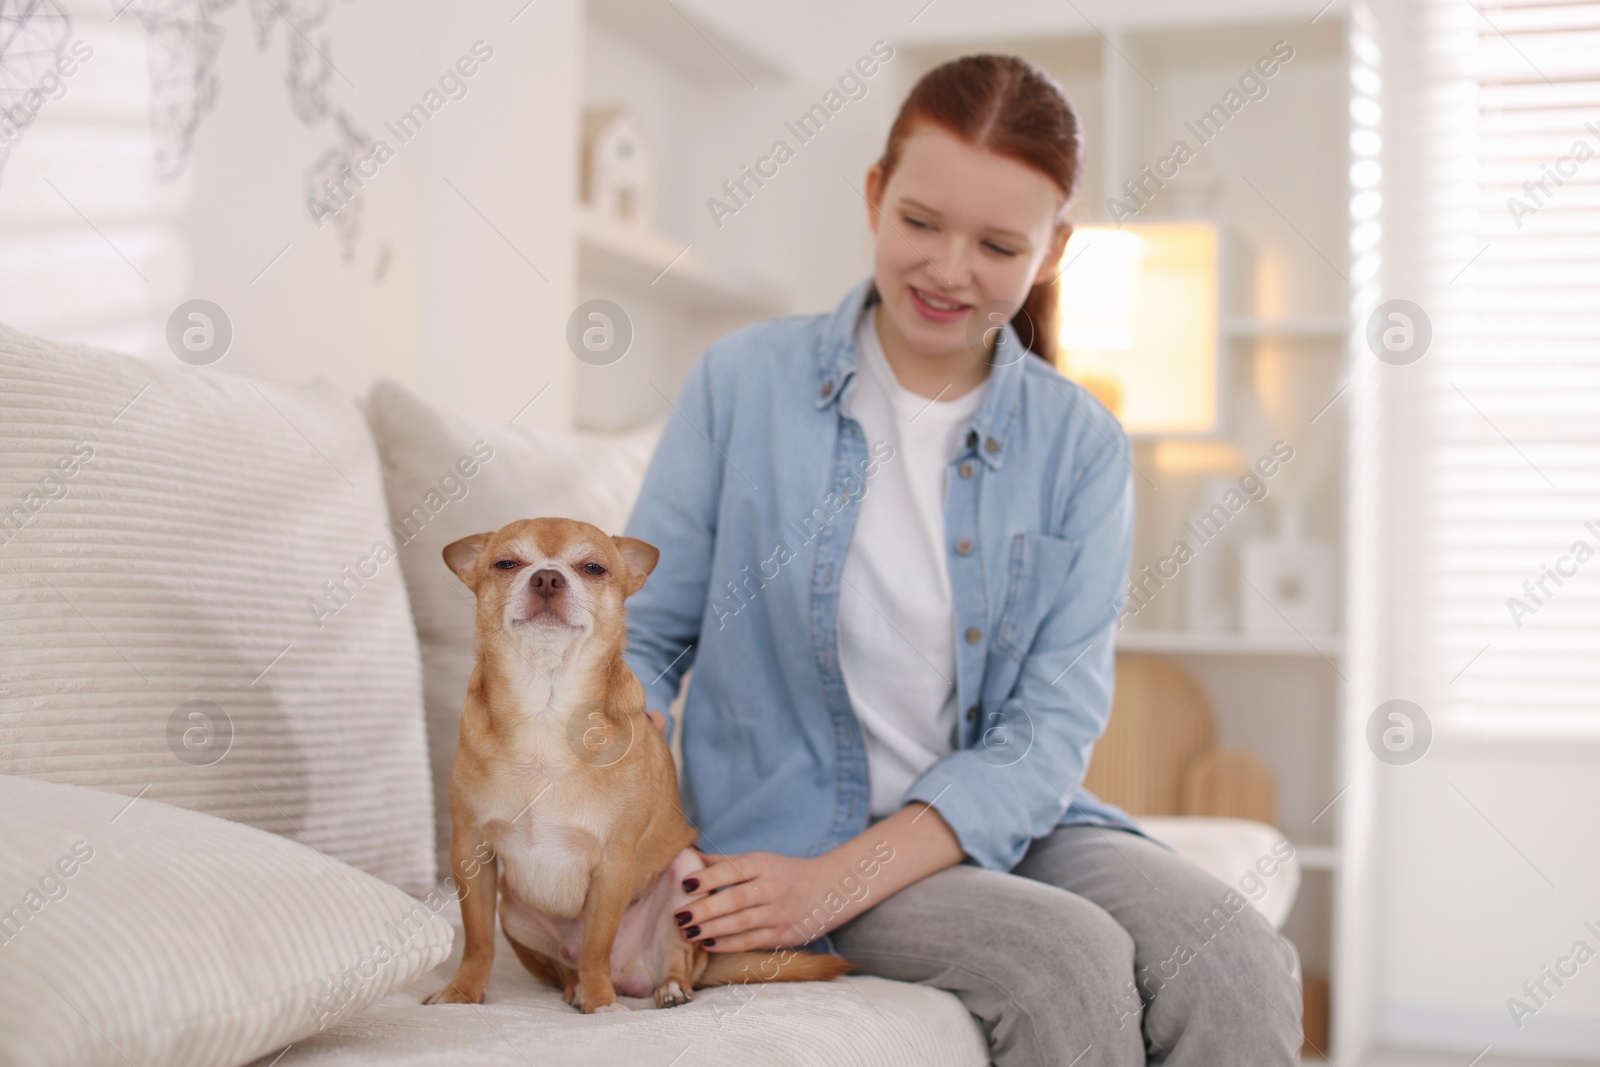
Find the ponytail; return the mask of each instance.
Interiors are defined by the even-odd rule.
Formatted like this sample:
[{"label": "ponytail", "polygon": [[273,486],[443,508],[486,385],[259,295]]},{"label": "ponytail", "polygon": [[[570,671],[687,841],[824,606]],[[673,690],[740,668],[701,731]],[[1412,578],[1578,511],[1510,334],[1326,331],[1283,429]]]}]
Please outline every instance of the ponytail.
[{"label": "ponytail", "polygon": [[1053,275],[1045,281],[1033,286],[1011,322],[1025,348],[1053,366],[1059,366],[1059,302],[1061,283],[1058,275]]}]

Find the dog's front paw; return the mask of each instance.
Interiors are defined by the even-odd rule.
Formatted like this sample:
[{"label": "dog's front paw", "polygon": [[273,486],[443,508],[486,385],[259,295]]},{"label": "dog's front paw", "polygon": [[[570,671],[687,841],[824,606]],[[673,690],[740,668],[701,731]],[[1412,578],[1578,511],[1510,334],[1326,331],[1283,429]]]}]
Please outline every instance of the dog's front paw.
[{"label": "dog's front paw", "polygon": [[662,1008],[673,1007],[688,1003],[692,1000],[692,994],[689,989],[680,984],[677,980],[669,979],[655,989],[653,998],[656,1008]]},{"label": "dog's front paw", "polygon": [[473,1004],[483,1003],[484,995],[483,988],[471,989],[463,989],[452,983],[425,998],[422,1003],[426,1005],[437,1004],[456,1004],[460,1003]]},{"label": "dog's front paw", "polygon": [[580,979],[572,998],[569,1003],[586,1015],[608,1010],[628,1010],[617,1003],[615,991],[608,983],[605,987],[595,986],[585,993],[584,984]]}]

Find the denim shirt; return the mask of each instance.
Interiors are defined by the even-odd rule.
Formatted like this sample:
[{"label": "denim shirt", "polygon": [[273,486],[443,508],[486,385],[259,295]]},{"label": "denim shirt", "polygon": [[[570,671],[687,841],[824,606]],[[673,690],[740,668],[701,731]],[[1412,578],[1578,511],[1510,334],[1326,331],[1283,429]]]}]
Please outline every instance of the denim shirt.
[{"label": "denim shirt", "polygon": [[[837,621],[842,571],[861,499],[889,456],[871,448],[847,404],[857,374],[856,325],[876,289],[870,277],[854,287],[831,314],[791,317],[745,327],[715,342],[689,371],[655,451],[624,532],[660,549],[659,565],[628,605],[627,661],[645,687],[647,707],[666,713],[688,668],[694,667],[683,713],[683,806],[707,853],[766,851],[809,858],[858,835],[870,822],[867,754],[839,665]],[[912,782],[901,802],[926,801],[948,822],[970,864],[1010,872],[1034,840],[1061,824],[1135,828],[1127,814],[1080,788],[1092,749],[1108,722],[1114,674],[1114,636],[1131,546],[1133,500],[1128,439],[1117,420],[1088,393],[1024,348],[1008,323],[997,343],[986,391],[947,477],[945,532],[957,662],[958,746]],[[806,947],[831,951],[825,936]]]}]

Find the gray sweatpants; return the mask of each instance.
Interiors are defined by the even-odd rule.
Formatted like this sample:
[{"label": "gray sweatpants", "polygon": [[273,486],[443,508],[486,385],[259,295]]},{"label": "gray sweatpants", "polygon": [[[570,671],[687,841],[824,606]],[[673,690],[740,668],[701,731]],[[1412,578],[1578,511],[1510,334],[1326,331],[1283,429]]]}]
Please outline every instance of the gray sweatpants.
[{"label": "gray sweatpants", "polygon": [[1294,950],[1251,905],[1231,911],[1230,888],[1175,853],[1137,834],[1088,826],[1059,827],[1035,841],[1011,874],[959,863],[916,882],[830,932],[837,951],[857,964],[857,972],[929,985],[956,993],[983,1027],[995,1067],[1274,1067],[1296,1063],[1301,1040],[1299,991],[1293,978]]}]

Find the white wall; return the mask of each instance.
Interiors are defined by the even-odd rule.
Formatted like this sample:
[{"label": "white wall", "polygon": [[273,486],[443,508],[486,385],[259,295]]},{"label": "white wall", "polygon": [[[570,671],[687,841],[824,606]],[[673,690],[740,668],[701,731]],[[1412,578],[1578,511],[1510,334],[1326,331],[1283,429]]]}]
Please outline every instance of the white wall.
[{"label": "white wall", "polygon": [[[163,329],[173,307],[193,297],[215,301],[233,323],[234,339],[218,368],[295,382],[322,375],[357,395],[378,375],[392,375],[461,410],[507,417],[548,383],[538,415],[560,425],[569,421],[571,364],[561,330],[573,301],[572,224],[581,10],[575,0],[534,5],[512,21],[523,4],[444,5],[407,0],[331,2],[319,22],[313,4],[294,7],[299,34],[274,15],[274,5],[225,4],[211,19],[217,54],[201,79],[180,71],[171,98],[152,100],[148,36],[135,8],[113,22],[106,6],[73,0],[74,32],[96,50],[59,103],[50,103],[14,150],[0,186],[0,229],[8,234],[0,318],[63,339],[96,340],[146,358],[169,360]],[[333,112],[393,151],[343,207],[319,225],[307,205],[307,174],[326,152],[343,146]],[[438,111],[403,144],[386,126],[437,86],[440,75],[482,39],[494,50],[455,99],[440,93]],[[151,119],[199,99],[211,101],[195,111],[191,152],[175,177],[157,177]],[[326,57],[325,116],[297,114],[285,82],[291,47],[307,49],[313,71]],[[77,242],[84,250],[69,266],[55,270],[45,250]],[[266,12],[272,25],[261,43],[254,12]]]},{"label": "white wall", "polygon": [[481,38],[496,52],[480,72],[460,114],[442,114],[424,131],[429,140],[421,207],[426,223],[422,386],[442,404],[465,412],[509,420],[545,388],[549,389],[522,418],[561,428],[571,425],[574,358],[565,345],[565,323],[575,303],[575,255],[572,205],[576,202],[578,121],[582,43],[581,6],[573,0],[527,6],[525,0],[505,4],[431,4],[423,68],[428,75],[444,70]]},{"label": "white wall", "polygon": [[[422,356],[417,310],[422,297],[422,237],[418,207],[422,160],[414,145],[402,147],[359,191],[359,198],[336,217],[360,218],[359,237],[345,249],[342,224],[325,220],[319,229],[306,204],[306,172],[322,154],[340,143],[331,121],[305,125],[291,109],[284,81],[293,30],[279,21],[264,49],[258,48],[248,8],[241,4],[218,14],[222,48],[216,60],[216,105],[198,120],[186,181],[191,191],[178,222],[190,269],[176,299],[206,298],[220,305],[234,324],[234,343],[218,368],[297,383],[321,375],[356,393],[380,373],[416,382]],[[308,30],[338,70],[326,87],[327,97],[370,135],[394,141],[382,129],[384,119],[421,93],[422,3],[405,0],[389,9],[366,2],[334,5],[324,26]],[[159,340],[151,358],[172,358]]]},{"label": "white wall", "polygon": [[1553,997],[1518,1030],[1505,1003],[1510,996],[1535,1004],[1521,988],[1581,940],[1600,953],[1600,938],[1584,924],[1600,929],[1600,862],[1592,817],[1600,808],[1600,782],[1593,751],[1490,752],[1440,749],[1409,768],[1385,768],[1379,811],[1389,831],[1382,862],[1386,872],[1382,934],[1387,951],[1379,1020],[1382,1033],[1393,1043],[1457,1048],[1474,1053],[1491,1042],[1499,1053],[1514,1051],[1573,1056],[1600,1056],[1600,958],[1590,961],[1562,986],[1546,983]]}]

